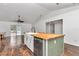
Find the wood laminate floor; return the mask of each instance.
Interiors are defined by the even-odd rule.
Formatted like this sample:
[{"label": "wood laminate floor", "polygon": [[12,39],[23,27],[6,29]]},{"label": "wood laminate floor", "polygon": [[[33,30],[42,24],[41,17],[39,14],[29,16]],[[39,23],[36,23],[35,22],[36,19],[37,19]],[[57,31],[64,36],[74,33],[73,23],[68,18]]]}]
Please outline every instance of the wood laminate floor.
[{"label": "wood laminate floor", "polygon": [[79,47],[77,46],[72,45],[68,44],[64,44],[64,56],[79,56]]},{"label": "wood laminate floor", "polygon": [[7,40],[0,40],[0,56],[32,56],[33,54],[28,48],[26,45],[23,45],[19,47],[11,47],[9,44]]},{"label": "wood laminate floor", "polygon": [[[9,40],[4,40],[6,39],[2,40],[2,42],[0,39],[0,56],[33,56],[33,53],[29,50],[27,46],[23,44],[22,46],[18,47],[11,47],[9,43]],[[67,44],[64,44],[64,56],[79,56],[79,47]]]}]

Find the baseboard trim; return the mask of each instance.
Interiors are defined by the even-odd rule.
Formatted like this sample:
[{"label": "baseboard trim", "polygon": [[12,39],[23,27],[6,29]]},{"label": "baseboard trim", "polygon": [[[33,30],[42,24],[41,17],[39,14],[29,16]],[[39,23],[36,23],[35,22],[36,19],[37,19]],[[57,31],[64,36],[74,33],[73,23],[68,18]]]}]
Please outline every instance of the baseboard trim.
[{"label": "baseboard trim", "polygon": [[79,47],[79,45],[75,44],[68,43],[64,43],[67,44]]}]

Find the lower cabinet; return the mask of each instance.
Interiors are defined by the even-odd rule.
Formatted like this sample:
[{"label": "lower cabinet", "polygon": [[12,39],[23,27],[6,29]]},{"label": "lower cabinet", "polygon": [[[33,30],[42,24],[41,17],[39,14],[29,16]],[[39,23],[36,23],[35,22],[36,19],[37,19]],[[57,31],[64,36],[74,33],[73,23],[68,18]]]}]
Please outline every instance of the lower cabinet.
[{"label": "lower cabinet", "polygon": [[34,45],[34,43],[33,36],[31,36],[28,38],[29,42],[29,47],[32,52],[34,51],[34,47],[33,49]]},{"label": "lower cabinet", "polygon": [[49,56],[59,56],[63,55],[64,51],[64,39],[62,38],[56,38],[58,39],[50,40],[48,41],[47,54]]},{"label": "lower cabinet", "polygon": [[24,42],[31,51],[34,52],[34,47],[33,49],[34,45],[33,42],[34,44],[33,40],[34,42],[33,38],[34,40],[33,36],[30,35],[30,34],[26,34],[28,35],[25,35]]},{"label": "lower cabinet", "polygon": [[35,38],[34,39],[34,55],[37,56],[42,56],[43,54],[43,40]]},{"label": "lower cabinet", "polygon": [[24,41],[28,48],[33,52],[35,56],[59,56],[63,55],[64,51],[64,37],[53,39],[46,40],[35,37],[34,37],[30,35],[26,35],[25,41]]},{"label": "lower cabinet", "polygon": [[64,51],[64,42],[63,38],[59,38],[55,39],[44,40],[39,38],[34,37],[34,55],[37,56],[59,56],[63,55]]}]

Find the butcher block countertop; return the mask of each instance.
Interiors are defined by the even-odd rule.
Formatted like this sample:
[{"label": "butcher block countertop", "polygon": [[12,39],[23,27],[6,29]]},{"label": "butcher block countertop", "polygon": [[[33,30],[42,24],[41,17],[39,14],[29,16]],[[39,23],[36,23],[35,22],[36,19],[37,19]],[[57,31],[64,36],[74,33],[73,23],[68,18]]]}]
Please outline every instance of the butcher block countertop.
[{"label": "butcher block countertop", "polygon": [[38,34],[33,34],[34,37],[40,38],[46,40],[57,38],[64,37],[64,35],[60,34],[53,34],[41,33],[36,33]]}]

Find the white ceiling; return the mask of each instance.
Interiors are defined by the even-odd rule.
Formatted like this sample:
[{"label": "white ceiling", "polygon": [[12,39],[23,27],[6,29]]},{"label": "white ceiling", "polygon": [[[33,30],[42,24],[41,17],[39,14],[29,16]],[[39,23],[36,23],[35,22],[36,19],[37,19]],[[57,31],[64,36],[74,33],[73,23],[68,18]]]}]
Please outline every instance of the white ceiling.
[{"label": "white ceiling", "polygon": [[62,3],[58,5],[57,5],[54,3],[37,3],[39,4],[35,3],[0,3],[0,21],[12,21],[17,20],[17,16],[20,15],[21,15],[21,19],[25,21],[25,22],[32,23],[36,21],[37,20],[39,20],[41,14],[42,16],[42,17],[51,12],[52,11],[64,8],[69,7],[74,5],[70,3],[71,4],[65,3],[62,4]]},{"label": "white ceiling", "polygon": [[[40,3],[37,5],[40,5],[42,7],[52,11],[64,8],[69,7],[76,5],[78,5],[78,3],[74,4],[76,3]],[[58,5],[57,6],[57,4],[58,4]]]}]

